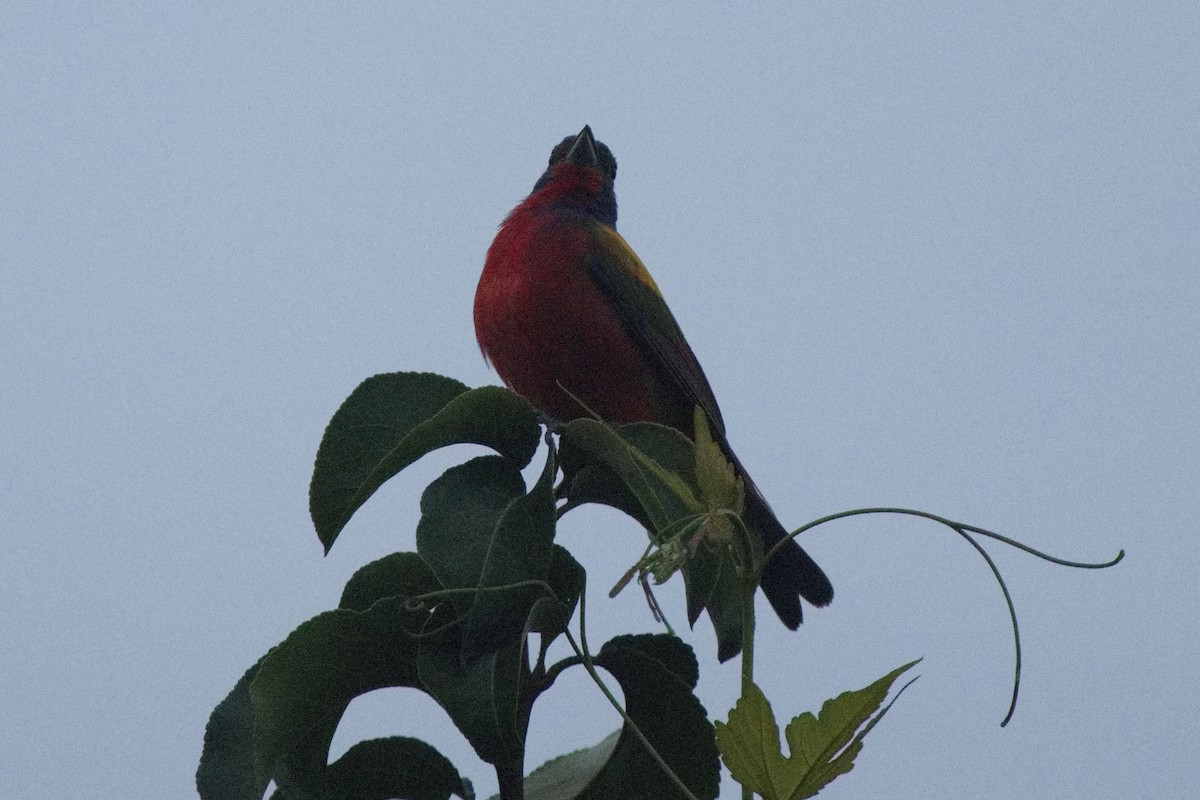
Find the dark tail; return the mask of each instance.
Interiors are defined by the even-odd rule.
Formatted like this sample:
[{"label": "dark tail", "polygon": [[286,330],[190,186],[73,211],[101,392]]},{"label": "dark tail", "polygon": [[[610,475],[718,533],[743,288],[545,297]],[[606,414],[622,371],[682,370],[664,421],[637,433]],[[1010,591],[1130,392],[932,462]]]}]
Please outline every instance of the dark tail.
[{"label": "dark tail", "polygon": [[[828,605],[833,597],[833,588],[828,578],[812,558],[792,539],[779,549],[765,566],[760,586],[770,603],[784,624],[791,629],[796,629],[802,621],[801,598],[818,607]],[[783,527],[753,483],[746,479],[745,521],[750,530],[758,532],[764,539],[764,553],[787,537],[789,532]]]}]

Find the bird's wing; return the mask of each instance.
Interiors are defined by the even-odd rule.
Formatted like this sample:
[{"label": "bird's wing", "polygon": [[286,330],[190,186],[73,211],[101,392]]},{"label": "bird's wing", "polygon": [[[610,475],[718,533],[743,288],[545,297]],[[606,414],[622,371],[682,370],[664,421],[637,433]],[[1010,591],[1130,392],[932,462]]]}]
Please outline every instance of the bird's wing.
[{"label": "bird's wing", "polygon": [[700,365],[647,269],[626,241],[613,228],[592,220],[587,227],[599,247],[588,265],[591,275],[608,299],[625,329],[648,357],[675,386],[690,403],[703,409],[714,432],[723,439],[725,428],[716,399]]},{"label": "bird's wing", "polygon": [[821,569],[788,534],[729,446],[715,398],[706,377],[646,268],[622,237],[612,228],[594,221],[588,226],[599,245],[597,255],[588,263],[591,275],[607,297],[622,323],[647,356],[689,401],[705,410],[714,434],[746,485],[746,523],[761,534],[768,548],[783,540],[788,542],[765,567],[762,579],[764,592],[786,625],[794,630],[803,620],[799,596],[818,606],[828,605],[833,595],[832,585]]}]

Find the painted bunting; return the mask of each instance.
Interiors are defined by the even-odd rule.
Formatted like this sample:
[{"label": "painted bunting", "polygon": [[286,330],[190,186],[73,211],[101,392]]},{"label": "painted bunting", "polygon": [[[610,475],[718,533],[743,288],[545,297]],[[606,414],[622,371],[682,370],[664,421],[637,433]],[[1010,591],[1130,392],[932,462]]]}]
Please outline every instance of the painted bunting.
[{"label": "painted bunting", "polygon": [[[646,421],[665,424],[694,439],[694,408],[701,407],[716,440],[744,481],[746,490],[745,523],[769,548],[788,535],[727,443],[720,409],[703,371],[646,267],[616,229],[615,158],[586,125],[578,135],[567,137],[552,150],[548,167],[529,196],[508,215],[488,251],[474,301],[474,322],[480,348],[506,384],[544,413],[563,421],[595,415],[612,424]],[[802,620],[800,596],[817,607],[827,605],[834,595],[828,577],[794,539],[779,550],[765,567],[760,586],[782,621],[794,630]]]}]

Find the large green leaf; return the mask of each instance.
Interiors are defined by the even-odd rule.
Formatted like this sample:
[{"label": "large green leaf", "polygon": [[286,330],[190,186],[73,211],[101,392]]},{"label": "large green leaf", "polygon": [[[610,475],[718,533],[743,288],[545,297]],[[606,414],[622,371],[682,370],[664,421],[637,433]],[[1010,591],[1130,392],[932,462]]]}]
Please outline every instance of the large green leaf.
[{"label": "large green leaf", "polygon": [[410,800],[449,800],[451,794],[469,800],[475,796],[471,785],[439,751],[421,740],[405,737],[391,737],[364,741],[356,744],[329,767],[329,792],[326,800],[388,800],[395,797]]},{"label": "large green leaf", "polygon": [[[697,476],[697,455],[695,445],[677,430],[651,423],[638,423],[612,428],[596,420],[582,419],[571,422],[561,430],[561,458],[564,473],[563,492],[570,507],[589,502],[602,503],[622,510],[647,527],[653,542],[660,545],[684,525],[710,509]],[[694,625],[703,609],[708,611],[717,639],[719,660],[724,661],[740,653],[742,641],[742,606],[744,595],[727,543],[700,542],[690,546],[682,567],[685,582],[689,625]],[[722,468],[709,460],[701,459],[702,473],[708,485],[718,483],[713,473]]]},{"label": "large green leaf", "polygon": [[[610,760],[620,739],[621,731],[616,730],[596,745],[563,755],[544,763],[526,777],[524,785],[525,800],[575,800],[584,793]],[[500,800],[498,794],[489,800]]]},{"label": "large green leaf", "polygon": [[197,789],[202,800],[261,800],[263,788],[259,787],[254,768],[253,738],[254,716],[249,687],[260,669],[261,660],[244,673],[231,692],[213,710],[205,730],[203,749],[196,777]]},{"label": "large green leaf", "polygon": [[[660,534],[703,510],[699,502],[693,476],[694,457],[691,442],[679,432],[667,427],[650,423],[631,424],[615,429],[602,422],[585,418],[570,422],[560,430],[561,458],[564,470],[567,499],[572,502],[572,491],[586,493],[588,502],[604,502],[651,523],[653,534]],[[614,485],[610,481],[593,478],[573,488],[574,481],[587,466],[604,467],[618,478],[625,491],[613,491],[606,495],[603,490]],[[629,505],[630,498],[636,501],[636,506]]]},{"label": "large green leaf", "polygon": [[[265,780],[276,779],[295,800],[325,791],[328,746],[345,707],[353,696],[381,685],[415,685],[415,647],[407,633],[419,629],[428,612],[405,610],[398,617],[395,612],[408,598],[441,588],[415,553],[395,553],[361,568],[349,582],[343,595],[343,613],[331,612],[304,624],[245,674],[226,698],[214,710],[206,730],[205,743],[196,782],[203,800],[261,800]],[[398,655],[388,627],[397,621],[406,627],[399,641],[409,643],[390,664],[371,657],[370,645],[384,639],[385,653]],[[369,616],[354,615],[387,598],[393,599]],[[267,662],[267,668],[255,691],[264,702],[256,704],[250,690]],[[354,652],[340,652],[347,639],[356,643]],[[359,672],[363,664],[371,662],[366,672]],[[293,706],[294,696],[304,702]]]},{"label": "large green leaf", "polygon": [[[395,553],[361,568],[346,585],[340,610],[326,612],[303,624],[242,677],[228,697],[217,706],[209,722],[197,782],[203,800],[259,800],[270,779],[278,783],[277,797],[298,800],[310,798],[393,797],[402,785],[412,798],[445,798],[452,792],[469,799],[471,789],[436,751],[419,741],[398,737],[357,746],[332,765],[327,765],[329,746],[344,711],[354,697],[382,687],[418,687],[443,700],[445,686],[425,687],[418,670],[419,647],[436,645],[436,638],[422,640],[421,635],[433,613],[410,599],[442,588],[415,553]],[[484,707],[490,704],[495,687],[480,682],[467,688]],[[455,640],[451,652],[457,655],[462,645]],[[453,609],[445,603],[447,617],[454,619]],[[505,684],[500,691],[512,690],[515,684]]]},{"label": "large green leaf", "polygon": [[365,611],[337,610],[323,613],[301,625],[263,659],[248,689],[253,713],[253,746],[256,799],[273,777],[284,784],[309,784],[322,779],[330,741],[343,712],[354,697],[384,687],[421,687],[417,667],[418,634],[430,613],[408,608],[404,597],[382,598]]},{"label": "large green leaf", "polygon": [[536,412],[521,398],[497,386],[470,389],[456,380],[429,373],[392,373],[373,376],[360,384],[335,413],[319,446],[310,489],[310,512],[320,539],[327,551],[352,515],[383,483],[428,452],[454,443],[473,443],[487,446],[525,466],[536,449],[540,432]]},{"label": "large green leaf", "polygon": [[[545,598],[552,598],[549,581],[556,521],[554,482],[558,467],[551,447],[541,477],[526,495],[508,505],[491,536],[487,556],[482,565],[477,585],[480,590],[466,622],[463,644],[463,659],[469,659],[504,646],[516,638],[523,638],[530,626],[535,607]],[[523,583],[528,584],[518,589],[509,588]]]},{"label": "large green leaf", "polygon": [[[624,694],[626,712],[658,753],[697,798],[708,800],[718,795],[720,766],[711,723],[704,708],[694,694],[699,669],[691,649],[676,637],[663,634],[618,636],[604,645],[594,662],[615,677]],[[658,800],[684,796],[630,728],[626,725],[604,766],[576,797],[597,800],[612,798]],[[577,766],[585,770],[590,759],[581,756]]]},{"label": "large green leaf", "polygon": [[565,631],[574,613],[579,600],[585,588],[586,576],[584,569],[565,548],[554,544],[548,579],[553,594],[541,598],[532,610],[530,630],[543,635],[542,648],[546,649],[552,641]]},{"label": "large green leaf", "polygon": [[383,557],[360,568],[345,585],[338,608],[356,611],[365,611],[374,603],[384,598],[397,597],[411,598],[441,589],[441,585],[417,552],[398,552]]},{"label": "large green leaf", "polygon": [[814,796],[836,777],[851,770],[864,738],[891,706],[879,710],[896,678],[918,662],[914,661],[895,670],[861,690],[844,693],[823,704],[819,717],[807,712],[792,719],[785,731],[790,753],[786,758],[781,752],[778,726],[773,710],[759,688],[751,682],[731,713],[727,722],[715,724],[716,740],[722,758],[734,779],[767,800],[803,800]]},{"label": "large green leaf", "polygon": [[435,611],[420,642],[418,665],[420,679],[427,692],[445,709],[458,729],[470,742],[481,759],[495,765],[513,765],[522,758],[528,715],[521,703],[525,670],[524,641],[518,640],[501,649],[463,661],[461,625],[456,624],[453,607],[445,603]]},{"label": "large green leaf", "polygon": [[[421,516],[415,533],[418,552],[440,582],[449,589],[477,589],[485,562],[488,558],[494,534],[506,510],[525,495],[525,483],[517,466],[506,459],[494,456],[482,456],[450,468],[426,488],[421,498]],[[465,592],[452,598],[454,605],[464,617],[477,600],[474,592]]]},{"label": "large green leaf", "polygon": [[450,469],[428,487],[421,499],[422,516],[417,529],[417,549],[445,588],[470,590],[454,598],[454,605],[465,620],[463,659],[524,639],[533,607],[545,596],[550,564],[555,521],[553,490],[554,460],[551,453],[541,478],[528,495],[519,471],[511,460],[486,455]]}]

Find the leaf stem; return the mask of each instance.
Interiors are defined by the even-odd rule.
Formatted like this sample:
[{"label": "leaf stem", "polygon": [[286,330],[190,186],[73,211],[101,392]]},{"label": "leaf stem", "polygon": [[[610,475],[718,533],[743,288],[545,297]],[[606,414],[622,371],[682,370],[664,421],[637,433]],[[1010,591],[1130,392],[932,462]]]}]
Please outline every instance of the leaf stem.
[{"label": "leaf stem", "polygon": [[[742,622],[741,697],[747,697],[753,684],[755,645],[755,596],[766,558],[737,513],[731,513],[726,515],[738,533],[745,557],[738,572],[742,582],[742,603],[741,616]],[[742,800],[753,800],[754,792],[748,785],[742,784]],[[740,549],[735,546],[733,551]]]},{"label": "leaf stem", "polygon": [[[746,580],[743,593],[742,608],[742,650],[741,673],[741,697],[747,696],[750,687],[753,683],[755,620],[754,598],[757,585]],[[742,800],[753,800],[753,791],[748,785],[742,785]],[[747,569],[746,574],[752,576],[754,571]]]},{"label": "leaf stem", "polygon": [[1012,627],[1015,652],[1014,675],[1012,692],[1009,709],[999,726],[1005,727],[1014,715],[1018,699],[1021,678],[1022,664],[1022,650],[1017,617],[1011,595],[994,561],[984,549],[962,529],[956,529],[980,554],[986,562],[993,573],[1002,591],[1008,610]]},{"label": "leaf stem", "polygon": [[1020,688],[1022,665],[1022,652],[1018,622],[1012,597],[994,561],[984,549],[970,534],[981,535],[1011,546],[1055,564],[1082,569],[1101,569],[1113,566],[1124,558],[1125,552],[1122,548],[1114,559],[1104,562],[1078,562],[1055,557],[1010,538],[980,527],[954,521],[942,516],[924,511],[895,507],[878,507],[857,509],[835,513],[810,522],[797,529],[767,552],[765,562],[769,560],[781,546],[808,530],[829,522],[853,516],[872,514],[893,514],[913,516],[933,521],[950,528],[967,541],[982,557],[990,568],[1002,591],[1010,618],[1013,635],[1015,654],[1013,688],[1009,708],[1000,726],[1005,727],[1014,715]]},{"label": "leaf stem", "polygon": [[650,742],[599,675],[587,647],[585,619],[585,591],[580,597],[580,640],[578,644],[569,630],[563,631],[566,638],[590,677],[622,718],[625,724],[642,744],[650,756],[664,771],[667,776],[680,790],[688,800],[699,800],[696,796],[667,763]]},{"label": "leaf stem", "polygon": [[[1122,548],[1114,559],[1103,562],[1077,562],[1055,557],[1005,536],[976,526],[960,523],[930,512],[898,507],[875,507],[849,510],[828,515],[812,521],[796,529],[787,538],[792,539],[809,530],[825,523],[854,516],[870,514],[893,514],[913,516],[931,520],[956,530],[964,530],[991,538],[1056,564],[1083,569],[1101,569],[1113,566],[1124,558],[1125,552]],[[785,543],[781,541],[771,548],[767,555],[767,561]]]}]

